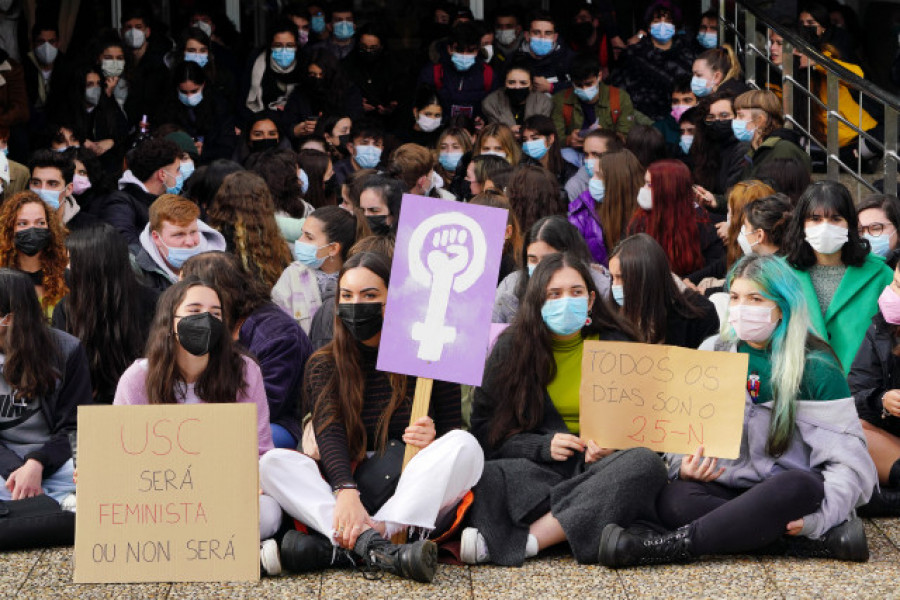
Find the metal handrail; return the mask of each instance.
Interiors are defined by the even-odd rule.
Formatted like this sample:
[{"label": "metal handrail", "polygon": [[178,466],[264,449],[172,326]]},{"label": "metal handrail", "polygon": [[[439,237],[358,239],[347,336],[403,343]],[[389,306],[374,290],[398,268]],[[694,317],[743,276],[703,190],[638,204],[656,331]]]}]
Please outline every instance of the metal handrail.
[{"label": "metal handrail", "polygon": [[[727,33],[733,35],[735,51],[743,58],[744,71],[749,85],[757,87],[757,60],[762,59],[765,64],[765,83],[769,82],[773,69],[780,74],[786,126],[793,127],[803,132],[811,142],[806,151],[811,152],[813,143],[824,149],[826,154],[828,179],[837,179],[843,171],[857,181],[859,192],[862,186],[873,191],[877,190],[862,174],[862,143],[883,153],[884,193],[897,194],[898,148],[897,124],[900,119],[900,98],[857,75],[823,54],[800,36],[775,22],[760,8],[755,0],[735,0],[733,13],[726,12],[727,0],[719,0],[719,38],[724,44]],[[884,112],[884,140],[877,139],[840,113],[839,94],[842,85],[856,92],[856,101],[860,108],[857,123],[861,123],[863,95],[882,105]],[[807,68],[806,86],[795,76],[793,58],[794,48],[823,70],[828,103],[822,102],[810,84],[811,68]],[[773,31],[783,39],[781,66],[774,65],[765,49],[761,49],[755,44],[758,25]],[[840,160],[839,124],[855,132],[857,153],[855,169]],[[826,120],[826,140],[819,140],[811,133],[814,105],[823,110]],[[807,107],[806,114],[809,120],[804,128],[795,113],[795,92],[802,94]],[[743,29],[738,25],[743,15]]]}]

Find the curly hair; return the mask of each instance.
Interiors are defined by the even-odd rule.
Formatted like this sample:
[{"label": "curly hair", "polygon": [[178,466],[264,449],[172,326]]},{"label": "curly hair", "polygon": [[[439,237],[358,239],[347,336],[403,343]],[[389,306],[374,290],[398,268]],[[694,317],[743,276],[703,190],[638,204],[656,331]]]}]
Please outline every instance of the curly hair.
[{"label": "curly hair", "polygon": [[44,294],[40,300],[42,309],[46,312],[56,304],[69,292],[64,275],[68,260],[68,256],[65,246],[65,240],[68,232],[58,217],[49,213],[45,204],[36,194],[30,191],[23,191],[15,194],[0,205],[0,266],[19,270],[18,260],[19,253],[15,246],[15,225],[20,210],[25,204],[34,203],[43,208],[51,235],[50,241],[45,249],[39,253],[43,279]]},{"label": "curly hair", "polygon": [[226,234],[226,238],[231,238],[234,252],[247,272],[254,274],[271,290],[292,259],[289,247],[281,236],[274,215],[275,207],[265,181],[257,174],[246,171],[240,171],[226,176],[208,211],[208,224]]}]

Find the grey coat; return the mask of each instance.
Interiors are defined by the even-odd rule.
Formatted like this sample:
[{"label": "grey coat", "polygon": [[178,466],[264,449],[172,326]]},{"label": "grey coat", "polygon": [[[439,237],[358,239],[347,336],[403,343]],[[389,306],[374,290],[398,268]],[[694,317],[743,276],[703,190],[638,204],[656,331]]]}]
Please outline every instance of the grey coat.
[{"label": "grey coat", "polygon": [[[796,425],[794,436],[787,450],[780,457],[772,457],[765,450],[773,408],[767,404],[754,404],[747,395],[745,402],[745,412],[740,454],[736,460],[719,460],[719,466],[727,469],[715,482],[729,487],[741,489],[748,488],[783,470],[796,469],[818,473],[824,480],[825,497],[818,511],[803,517],[804,525],[800,534],[816,540],[830,529],[847,519],[855,508],[867,503],[877,482],[877,471],[868,453],[864,435],[857,414],[853,398],[834,400],[797,400]],[[714,336],[702,344],[699,349],[736,351],[736,344],[724,345]],[[672,478],[679,472],[682,455],[667,455]]]},{"label": "grey coat", "polygon": [[474,500],[470,513],[470,524],[483,535],[493,563],[515,567],[522,564],[530,524],[549,511],[560,522],[576,559],[581,563],[597,563],[601,530],[609,523],[627,526],[638,520],[656,521],[655,499],[666,482],[665,466],[655,453],[643,447],[620,451],[589,465],[585,465],[583,454],[577,454],[566,461],[555,461],[550,454],[550,443],[555,433],[568,433],[567,426],[545,392],[542,422],[532,430],[512,435],[495,448],[488,441],[489,428],[499,390],[493,388],[491,375],[511,351],[508,336],[501,336],[486,366],[484,384],[476,390],[470,430],[484,448],[486,460],[481,480],[473,490]]},{"label": "grey coat", "polygon": [[[517,125],[507,96],[503,87],[487,95],[482,101],[482,110],[487,122],[498,122],[513,128]],[[532,92],[526,97],[525,108],[525,118],[535,115],[542,115],[550,117],[553,106],[552,100],[545,94],[537,92]]]}]

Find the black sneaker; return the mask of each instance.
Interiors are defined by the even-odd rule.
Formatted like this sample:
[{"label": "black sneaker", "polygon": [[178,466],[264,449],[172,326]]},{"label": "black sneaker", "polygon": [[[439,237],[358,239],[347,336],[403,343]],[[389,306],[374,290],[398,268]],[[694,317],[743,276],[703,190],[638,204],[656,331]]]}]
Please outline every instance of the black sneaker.
[{"label": "black sneaker", "polygon": [[316,533],[307,534],[296,530],[289,530],[281,541],[281,564],[285,570],[296,573],[324,570],[330,568],[347,568],[355,566],[355,562],[351,558],[346,550],[334,545],[325,537]]}]

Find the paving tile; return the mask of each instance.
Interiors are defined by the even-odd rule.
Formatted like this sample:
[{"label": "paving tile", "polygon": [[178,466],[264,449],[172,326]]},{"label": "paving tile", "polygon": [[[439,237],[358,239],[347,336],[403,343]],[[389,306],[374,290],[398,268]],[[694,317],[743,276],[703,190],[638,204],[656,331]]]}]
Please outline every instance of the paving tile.
[{"label": "paving tile", "polygon": [[762,562],[783,597],[787,600],[805,600],[811,598],[843,600],[877,598],[900,598],[900,580],[897,576],[897,563],[886,562],[852,563],[819,559],[766,558]]},{"label": "paving tile", "polygon": [[[895,547],[900,548],[900,519],[894,518],[875,518],[877,519],[866,520],[889,540]],[[869,535],[869,530],[867,527],[867,535]]]},{"label": "paving tile", "polygon": [[710,598],[722,599],[733,598],[781,598],[759,561],[752,557],[735,556],[710,558],[686,565],[669,565],[621,569],[616,571],[630,599],[647,598],[659,599]]},{"label": "paving tile", "polygon": [[0,553],[0,598],[11,597],[3,591],[9,589],[15,590],[24,582],[29,574],[40,559],[42,553],[41,549],[31,551],[21,551]]},{"label": "paving tile", "polygon": [[[890,562],[895,564],[900,563],[900,551],[895,544],[900,540],[900,523],[895,519],[888,520],[883,519],[879,521],[891,521],[881,526],[877,523],[868,520],[864,520],[866,534],[869,548],[870,556],[869,562]],[[893,542],[884,529],[891,531],[893,536]]]},{"label": "paving tile", "polygon": [[230,600],[247,600],[259,598],[293,600],[316,600],[319,596],[321,573],[305,575],[293,575],[272,578],[264,577],[257,583],[173,583],[166,600],[197,600],[201,599]]},{"label": "paving tile", "polygon": [[472,600],[472,586],[468,567],[439,564],[435,580],[430,584],[425,584],[400,578],[386,574],[380,580],[367,580],[361,573],[351,570],[334,570],[323,572],[320,598],[324,600],[339,598],[349,598],[371,600],[425,599],[460,600]]},{"label": "paving tile", "polygon": [[138,600],[165,600],[170,584],[73,584],[73,548],[58,548],[45,550],[17,595],[17,600],[44,599],[58,598],[68,600],[75,598],[83,599]]},{"label": "paving tile", "polygon": [[471,567],[472,585],[475,600],[538,599],[545,600],[554,599],[569,600],[577,598],[627,599],[616,572],[597,565],[580,565],[570,556],[550,556],[526,561],[521,568],[498,567],[489,565]]}]

